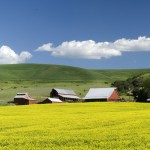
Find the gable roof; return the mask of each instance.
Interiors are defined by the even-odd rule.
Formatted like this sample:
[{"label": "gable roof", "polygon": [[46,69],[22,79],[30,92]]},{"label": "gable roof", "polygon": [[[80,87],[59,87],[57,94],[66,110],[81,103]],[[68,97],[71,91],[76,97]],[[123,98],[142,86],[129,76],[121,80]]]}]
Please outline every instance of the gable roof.
[{"label": "gable roof", "polygon": [[29,98],[29,97],[28,93],[17,93],[15,97],[13,98],[25,98],[25,99]]},{"label": "gable roof", "polygon": [[74,95],[76,95],[76,94],[73,90],[69,90],[63,89],[54,88],[54,91],[55,89],[58,93],[59,94]]},{"label": "gable roof", "polygon": [[56,98],[49,98],[51,97],[47,98],[49,101],[53,102],[57,102],[61,103],[62,101],[60,99]]},{"label": "gable roof", "polygon": [[28,94],[29,93],[17,93],[15,97],[13,98],[17,99],[21,99],[19,98],[29,100],[34,100],[36,99],[32,99]]},{"label": "gable roof", "polygon": [[90,90],[89,91],[83,99],[106,99],[110,97],[114,91],[115,90],[117,89],[115,88],[90,88]]}]

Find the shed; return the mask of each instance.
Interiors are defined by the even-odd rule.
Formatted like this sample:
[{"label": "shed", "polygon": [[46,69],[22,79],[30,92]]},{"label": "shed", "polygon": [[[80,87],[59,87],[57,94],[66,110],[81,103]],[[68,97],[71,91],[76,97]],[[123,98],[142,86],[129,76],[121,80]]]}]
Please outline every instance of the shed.
[{"label": "shed", "polygon": [[102,101],[119,101],[120,99],[120,97],[119,96],[116,88],[90,88],[90,89],[89,91],[83,99],[87,102]]},{"label": "shed", "polygon": [[50,97],[57,98],[58,98],[62,101],[69,101],[67,102],[72,101],[74,102],[79,100],[80,99],[73,90],[70,90],[62,89],[55,88],[51,90],[53,91],[50,92]]},{"label": "shed", "polygon": [[45,99],[42,103],[42,104],[49,103],[62,103],[62,101],[60,99],[56,98],[51,98],[49,97]]},{"label": "shed", "polygon": [[19,105],[23,105],[36,104],[37,102],[37,100],[31,98],[28,94],[29,93],[17,93],[17,94],[14,98],[14,103],[18,104]]}]

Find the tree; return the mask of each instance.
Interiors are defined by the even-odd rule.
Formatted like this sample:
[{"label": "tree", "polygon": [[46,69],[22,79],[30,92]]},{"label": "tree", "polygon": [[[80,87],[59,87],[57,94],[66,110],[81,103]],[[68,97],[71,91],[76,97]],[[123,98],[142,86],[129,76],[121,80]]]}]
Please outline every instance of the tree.
[{"label": "tree", "polygon": [[133,93],[133,95],[134,99],[138,102],[147,102],[147,99],[150,98],[150,76],[145,79],[145,76],[143,75],[139,76],[141,75],[136,75],[138,76],[135,76],[131,78],[129,78],[125,81],[116,81],[111,85],[117,87],[119,92],[125,93],[129,93],[127,94]]},{"label": "tree", "polygon": [[148,96],[148,95],[147,91],[143,88],[138,88],[134,89],[132,93],[133,93],[134,98],[136,101],[137,102],[147,102]]},{"label": "tree", "polygon": [[148,78],[146,78],[144,82],[144,84],[143,84],[145,89],[148,94],[148,98],[150,98],[150,77]]}]

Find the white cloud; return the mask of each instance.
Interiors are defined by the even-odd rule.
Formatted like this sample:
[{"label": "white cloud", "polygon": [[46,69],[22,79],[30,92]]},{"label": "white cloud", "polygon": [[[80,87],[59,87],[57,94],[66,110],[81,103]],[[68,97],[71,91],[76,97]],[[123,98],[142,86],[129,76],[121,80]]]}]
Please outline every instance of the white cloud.
[{"label": "white cloud", "polygon": [[30,59],[32,56],[29,52],[25,51],[21,52],[20,55],[16,54],[15,51],[13,51],[10,47],[6,46],[2,46],[1,48],[0,46],[0,64],[14,64],[26,62],[26,60]]},{"label": "white cloud", "polygon": [[53,51],[51,50],[52,48],[53,43],[52,45],[52,43],[48,43],[46,44],[41,45],[43,46],[38,47],[36,51]]},{"label": "white cloud", "polygon": [[51,55],[54,56],[61,57],[74,58],[93,59],[109,58],[115,56],[121,56],[122,54],[122,52],[143,51],[150,51],[150,38],[142,37],[137,38],[139,39],[124,39],[126,38],[116,40],[115,42],[96,42],[92,40],[82,41],[74,41],[64,42],[56,47],[53,47],[52,43],[44,44],[42,46],[38,47],[36,51],[47,51],[51,52]]},{"label": "white cloud", "polygon": [[117,40],[114,42],[114,47],[119,50],[122,51],[150,51],[150,38],[142,37],[138,37],[138,39],[123,39],[125,38]]}]

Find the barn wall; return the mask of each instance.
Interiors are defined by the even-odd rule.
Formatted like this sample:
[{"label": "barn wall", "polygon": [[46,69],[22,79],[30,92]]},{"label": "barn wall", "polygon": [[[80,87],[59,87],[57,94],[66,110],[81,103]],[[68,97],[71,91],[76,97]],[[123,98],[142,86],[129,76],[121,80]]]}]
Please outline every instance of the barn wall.
[{"label": "barn wall", "polygon": [[119,101],[120,99],[119,95],[118,94],[117,90],[114,90],[114,91],[110,97],[109,96],[108,101]]},{"label": "barn wall", "polygon": [[50,93],[50,97],[57,98],[59,97],[58,92],[56,90],[52,89],[52,91]]},{"label": "barn wall", "polygon": [[28,104],[36,104],[38,102],[35,100],[28,100]]},{"label": "barn wall", "polygon": [[85,99],[85,102],[106,102],[108,100],[106,99]]},{"label": "barn wall", "polygon": [[62,101],[65,101],[64,97],[63,97],[59,95],[58,94],[58,98]]},{"label": "barn wall", "polygon": [[23,105],[36,104],[38,102],[35,100],[30,100],[22,98],[14,98],[14,103],[18,104],[19,105]]},{"label": "barn wall", "polygon": [[22,98],[14,98],[14,103],[15,103],[19,105],[27,105],[28,103],[28,101],[26,99]]}]

